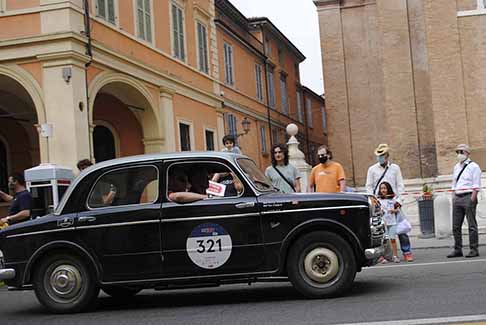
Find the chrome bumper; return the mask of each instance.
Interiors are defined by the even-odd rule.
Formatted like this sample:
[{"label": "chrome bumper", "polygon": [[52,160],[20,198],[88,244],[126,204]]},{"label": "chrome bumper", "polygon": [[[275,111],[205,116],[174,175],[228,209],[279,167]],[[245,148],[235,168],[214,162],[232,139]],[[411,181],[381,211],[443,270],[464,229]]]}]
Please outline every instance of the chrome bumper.
[{"label": "chrome bumper", "polygon": [[384,254],[384,246],[380,246],[378,247],[370,248],[365,250],[365,255],[366,259],[370,260],[377,259]]},{"label": "chrome bumper", "polygon": [[0,281],[7,280],[9,280],[15,278],[15,273],[16,275],[15,269],[0,269]]}]

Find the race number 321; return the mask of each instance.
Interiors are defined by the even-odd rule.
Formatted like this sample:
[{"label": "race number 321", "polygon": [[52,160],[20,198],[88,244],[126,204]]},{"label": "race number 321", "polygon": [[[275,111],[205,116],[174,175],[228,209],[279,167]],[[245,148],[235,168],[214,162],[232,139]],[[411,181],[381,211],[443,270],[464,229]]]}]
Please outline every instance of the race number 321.
[{"label": "race number 321", "polygon": [[197,240],[198,246],[197,252],[200,253],[204,253],[206,252],[211,253],[216,252],[216,250],[220,252],[222,251],[222,240],[218,238],[215,242],[213,239],[209,239],[205,240]]},{"label": "race number 321", "polygon": [[215,269],[225,264],[228,260],[232,251],[232,240],[230,234],[221,226],[218,224],[209,223],[199,225],[193,229],[186,242],[186,248],[188,255],[193,263],[202,268],[207,269]]}]

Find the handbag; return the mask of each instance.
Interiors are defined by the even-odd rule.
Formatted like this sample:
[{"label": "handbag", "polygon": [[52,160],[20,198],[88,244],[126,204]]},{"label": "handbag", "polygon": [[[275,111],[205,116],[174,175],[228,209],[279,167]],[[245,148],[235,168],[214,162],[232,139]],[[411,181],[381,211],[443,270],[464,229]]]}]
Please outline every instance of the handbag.
[{"label": "handbag", "polygon": [[396,233],[399,235],[404,234],[408,234],[412,229],[412,227],[410,223],[406,218],[402,216],[401,220],[397,223]]}]

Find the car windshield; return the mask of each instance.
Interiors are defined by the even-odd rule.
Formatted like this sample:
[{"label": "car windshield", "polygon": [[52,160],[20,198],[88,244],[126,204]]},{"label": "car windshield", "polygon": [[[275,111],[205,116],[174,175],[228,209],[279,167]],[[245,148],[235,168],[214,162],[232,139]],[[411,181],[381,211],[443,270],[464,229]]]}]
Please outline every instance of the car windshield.
[{"label": "car windshield", "polygon": [[264,192],[275,191],[275,189],[272,185],[268,180],[263,172],[258,168],[253,160],[245,158],[237,159],[238,164],[244,172],[247,177],[252,183],[257,190]]}]

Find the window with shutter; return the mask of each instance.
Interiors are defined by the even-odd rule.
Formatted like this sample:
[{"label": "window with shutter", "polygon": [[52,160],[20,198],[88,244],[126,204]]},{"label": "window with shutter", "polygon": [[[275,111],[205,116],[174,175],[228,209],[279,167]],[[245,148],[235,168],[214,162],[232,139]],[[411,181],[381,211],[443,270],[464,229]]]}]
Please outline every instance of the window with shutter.
[{"label": "window with shutter", "polygon": [[263,101],[263,91],[262,72],[262,67],[260,64],[256,64],[255,66],[256,82],[256,94],[257,98],[259,101]]},{"label": "window with shutter", "polygon": [[152,33],[151,10],[151,0],[137,0],[137,30],[138,30],[137,34],[139,38],[148,42],[152,42]]},{"label": "window with shutter", "polygon": [[114,0],[97,0],[96,3],[96,12],[97,16],[113,24],[115,24],[115,5]]},{"label": "window with shutter", "polygon": [[205,73],[209,73],[208,60],[207,36],[207,30],[206,26],[199,22],[197,22],[197,27],[198,49],[198,60],[199,70]]},{"label": "window with shutter", "polygon": [[312,114],[312,110],[311,99],[307,98],[306,101],[306,107],[307,119],[307,123],[308,127],[313,127],[313,122],[312,118],[313,118]]},{"label": "window with shutter", "polygon": [[322,123],[323,131],[326,132],[327,132],[327,124],[325,108],[322,106],[320,107],[322,118]]},{"label": "window with shutter", "polygon": [[173,32],[172,30],[173,40],[173,53],[174,57],[184,61],[185,60],[184,33],[184,17],[183,10],[175,4],[172,4],[172,24]]},{"label": "window with shutter", "polygon": [[266,129],[263,125],[260,129],[260,134],[261,150],[262,154],[266,154],[268,149],[267,148],[266,131]]},{"label": "window with shutter", "polygon": [[228,85],[234,85],[233,66],[233,50],[232,46],[227,43],[224,43],[224,49],[225,69],[225,83]]},{"label": "window with shutter", "polygon": [[274,75],[273,70],[269,69],[267,74],[269,95],[269,105],[271,108],[275,108],[276,103],[275,102],[275,92]]},{"label": "window with shutter", "polygon": [[281,75],[280,80],[280,89],[281,101],[282,113],[285,113],[283,114],[288,115],[288,105],[287,92],[286,77],[283,75]]},{"label": "window with shutter", "polygon": [[297,104],[297,111],[298,121],[301,123],[303,123],[303,119],[302,104],[302,95],[300,91],[298,91],[296,92]]}]

